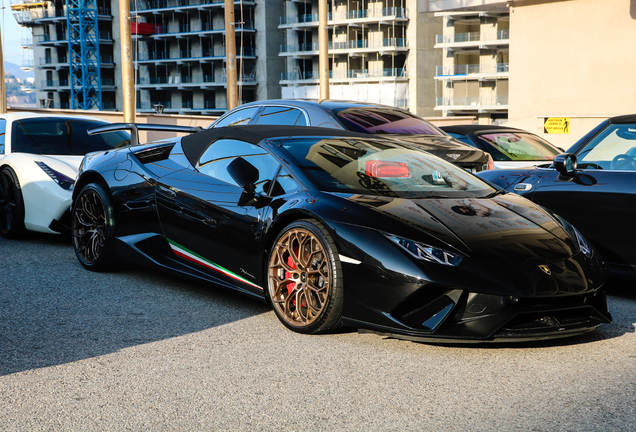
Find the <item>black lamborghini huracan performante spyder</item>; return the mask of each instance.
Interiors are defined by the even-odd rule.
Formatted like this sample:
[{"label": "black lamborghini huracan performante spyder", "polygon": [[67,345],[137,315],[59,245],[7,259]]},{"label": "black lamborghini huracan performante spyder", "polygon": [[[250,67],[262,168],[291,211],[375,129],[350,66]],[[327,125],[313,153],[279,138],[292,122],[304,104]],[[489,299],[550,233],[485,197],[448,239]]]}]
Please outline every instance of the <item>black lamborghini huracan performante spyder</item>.
[{"label": "black lamborghini huracan performante spyder", "polygon": [[606,277],[602,261],[585,239],[565,220],[519,196],[503,192],[471,174],[410,144],[354,132],[307,127],[240,126],[211,129],[174,139],[85,156],[74,190],[72,213],[73,244],[80,263],[90,270],[105,271],[121,260],[163,269],[229,288],[270,302],[281,323],[300,333],[325,333],[345,326],[417,341],[476,342],[535,340],[583,334],[611,321],[602,287]]}]

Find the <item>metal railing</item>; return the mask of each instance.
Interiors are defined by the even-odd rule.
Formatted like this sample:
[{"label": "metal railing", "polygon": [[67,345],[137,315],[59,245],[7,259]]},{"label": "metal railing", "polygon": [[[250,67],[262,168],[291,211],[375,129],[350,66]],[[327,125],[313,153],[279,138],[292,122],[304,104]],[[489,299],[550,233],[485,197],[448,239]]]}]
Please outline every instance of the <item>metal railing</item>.
[{"label": "metal railing", "polygon": [[[384,38],[381,42],[365,39],[361,40],[338,42],[337,43],[329,42],[328,46],[328,50],[374,49],[389,48],[404,48],[408,46],[407,40],[404,38]],[[312,43],[310,44],[280,45],[280,52],[283,53],[308,52],[319,52],[319,43]]]},{"label": "metal railing", "polygon": [[[225,57],[225,47],[214,47],[214,49],[201,49],[183,50],[175,52],[163,51],[152,51],[143,56],[137,58],[137,61],[175,60],[196,59],[214,57]],[[237,56],[251,57],[256,56],[256,52],[255,48],[249,47],[243,47],[243,49],[237,49]]]},{"label": "metal railing", "polygon": [[469,42],[476,42],[474,43],[496,40],[498,41],[509,40],[509,30],[500,30],[495,33],[489,33],[483,34],[479,32],[459,33],[452,35],[436,35],[436,44],[462,43]]},{"label": "metal railing", "polygon": [[508,96],[484,96],[480,97],[436,97],[436,106],[441,107],[464,107],[467,109],[477,109],[481,107],[492,106],[508,105]]},{"label": "metal railing", "polygon": [[69,85],[69,81],[67,80],[42,80],[40,83],[40,88],[44,89],[45,88],[49,89],[50,88],[68,87]]},{"label": "metal railing", "polygon": [[436,66],[436,76],[438,77],[447,76],[462,76],[473,75],[490,74],[505,73],[509,72],[509,63],[499,63],[495,65],[486,65],[472,64],[449,66],[448,67],[442,66]]},{"label": "metal railing", "polygon": [[[343,71],[329,71],[329,79],[354,79],[377,78],[390,78],[407,77],[406,69],[402,68],[386,68],[382,69],[362,69]],[[319,80],[319,72],[315,71],[306,71],[304,72],[299,71],[285,72],[281,73],[281,81]]]}]

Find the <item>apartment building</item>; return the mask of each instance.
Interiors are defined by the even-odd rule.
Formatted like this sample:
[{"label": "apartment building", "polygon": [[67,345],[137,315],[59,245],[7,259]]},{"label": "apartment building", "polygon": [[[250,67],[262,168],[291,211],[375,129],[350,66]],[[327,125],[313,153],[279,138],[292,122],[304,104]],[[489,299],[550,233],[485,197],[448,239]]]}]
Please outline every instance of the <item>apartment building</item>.
[{"label": "apartment building", "polygon": [[[434,67],[440,62],[441,51],[433,48],[435,34],[440,31],[441,19],[417,12],[417,0],[329,0],[329,30],[330,94],[332,98],[375,102],[407,108],[421,115],[435,115]],[[142,112],[219,115],[227,109],[225,54],[225,0],[132,0],[131,5],[131,25],[136,82],[137,111]],[[32,63],[36,77],[36,97],[42,106],[56,108],[122,110],[120,34],[119,4],[117,0],[13,0],[12,9],[18,22],[32,30],[33,38],[24,44],[33,53],[25,63]],[[318,0],[234,0],[239,102],[277,98],[319,98],[318,56]]]},{"label": "apartment building", "polygon": [[[423,115],[433,115],[433,88],[432,84],[433,58],[438,55],[432,50],[434,31],[440,27],[441,20],[417,14],[417,0],[330,0],[328,4],[329,66],[330,98],[337,99],[367,101],[402,107]],[[280,18],[279,28],[283,31],[285,44],[281,46],[280,54],[285,60],[285,69],[281,76],[282,98],[319,98],[318,0],[294,0],[285,2],[285,15]]]},{"label": "apartment building", "polygon": [[[227,110],[227,80],[225,64],[225,17],[224,0],[137,0],[131,10],[134,20],[132,24],[133,41],[137,48],[136,66],[137,70],[138,109],[143,112],[159,109],[168,113],[195,113],[217,115]],[[245,0],[234,2],[238,93],[240,103],[271,98],[281,98],[278,81],[283,65],[278,55],[278,48],[283,38],[278,28],[278,16],[282,13],[284,2],[277,0],[260,1]]]},{"label": "apartment building", "polygon": [[510,20],[508,9],[504,6],[501,11],[478,11],[438,12],[434,15],[443,18],[443,32],[436,37],[435,48],[443,51],[442,64],[437,66],[435,73],[436,87],[436,98],[435,109],[441,111],[444,117],[451,116],[476,116],[480,123],[488,124],[501,122],[508,118],[509,46]]},{"label": "apartment building", "polygon": [[113,28],[115,21],[109,0],[96,0],[80,2],[69,0],[68,7],[65,0],[42,1],[34,0],[13,0],[11,8],[18,23],[31,29],[33,35],[22,42],[25,50],[24,68],[33,68],[35,73],[36,98],[42,107],[80,109],[95,109],[114,110],[117,106],[115,44]]}]

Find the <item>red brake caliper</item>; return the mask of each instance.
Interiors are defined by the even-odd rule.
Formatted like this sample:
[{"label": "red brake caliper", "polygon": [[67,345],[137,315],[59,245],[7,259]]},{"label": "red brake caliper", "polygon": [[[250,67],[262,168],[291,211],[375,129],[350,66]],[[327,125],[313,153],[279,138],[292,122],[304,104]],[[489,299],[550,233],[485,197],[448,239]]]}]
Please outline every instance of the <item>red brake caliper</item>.
[{"label": "red brake caliper", "polygon": [[[293,269],[297,269],[296,265],[295,264],[290,254],[287,261],[287,265]],[[288,283],[287,286],[288,294],[290,294],[293,290],[295,286],[295,283],[291,282],[293,283]],[[286,271],[285,274],[285,278],[287,279],[291,279],[292,277],[292,273]],[[294,298],[293,302],[294,306],[296,303],[295,299]]]},{"label": "red brake caliper", "polygon": [[[291,256],[292,255],[290,255],[287,260],[287,265],[291,268],[295,270],[297,269],[297,268]],[[296,284],[297,283],[293,282],[287,284],[288,295],[291,294]],[[292,277],[292,273],[286,271],[285,274],[285,278],[287,279],[291,279]],[[297,246],[294,250],[294,254],[298,255],[298,248]],[[292,301],[292,305],[296,306],[296,300],[295,297]],[[306,305],[302,304],[301,303],[301,307],[304,307]]]}]

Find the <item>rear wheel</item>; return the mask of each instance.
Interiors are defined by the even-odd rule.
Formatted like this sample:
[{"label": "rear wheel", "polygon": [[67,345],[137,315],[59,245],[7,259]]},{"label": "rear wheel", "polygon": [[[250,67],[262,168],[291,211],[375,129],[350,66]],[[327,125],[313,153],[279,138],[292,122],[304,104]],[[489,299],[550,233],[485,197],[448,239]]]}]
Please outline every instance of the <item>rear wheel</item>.
[{"label": "rear wheel", "polygon": [[99,183],[92,183],[85,186],[78,195],[73,204],[72,215],[72,239],[76,255],[82,265],[86,268],[93,271],[105,271],[113,267],[116,261],[114,252],[115,236],[115,225],[112,201],[106,190]]},{"label": "rear wheel", "polygon": [[340,327],[343,308],[343,282],[341,266],[335,244],[326,230],[320,223],[309,220],[302,220],[290,224],[278,237],[272,248],[269,258],[268,271],[268,296],[276,314],[285,326],[299,333],[323,333],[335,330]]},{"label": "rear wheel", "polygon": [[19,181],[14,171],[8,167],[4,167],[0,173],[0,235],[6,238],[17,238],[24,234],[25,230],[24,221],[24,202]]}]

